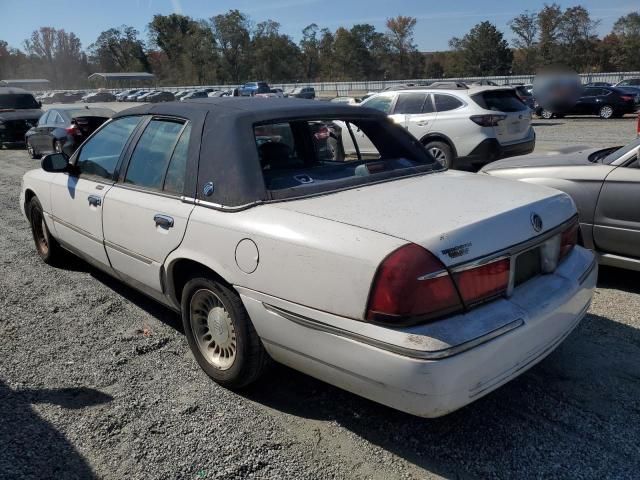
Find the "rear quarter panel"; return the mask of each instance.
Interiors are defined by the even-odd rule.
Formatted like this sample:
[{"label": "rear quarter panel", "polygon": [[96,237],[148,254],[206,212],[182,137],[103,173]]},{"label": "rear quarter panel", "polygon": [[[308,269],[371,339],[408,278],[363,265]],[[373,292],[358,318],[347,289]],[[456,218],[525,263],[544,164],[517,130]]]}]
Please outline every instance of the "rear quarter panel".
[{"label": "rear quarter panel", "polygon": [[[237,212],[225,212],[198,206],[193,210],[182,244],[166,260],[167,275],[171,276],[173,263],[182,258],[192,259],[207,266],[233,285],[250,289],[306,306],[351,318],[363,318],[371,283],[380,262],[391,252],[406,242],[383,234],[300,213],[264,205]],[[258,266],[253,273],[244,273],[236,262],[236,248],[242,239],[250,239],[256,244],[259,254]]]}]

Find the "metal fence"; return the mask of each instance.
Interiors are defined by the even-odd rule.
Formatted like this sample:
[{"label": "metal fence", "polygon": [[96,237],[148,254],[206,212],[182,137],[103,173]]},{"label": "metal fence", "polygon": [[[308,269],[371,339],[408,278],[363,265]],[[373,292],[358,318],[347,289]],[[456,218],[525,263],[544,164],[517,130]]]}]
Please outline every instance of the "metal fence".
[{"label": "metal fence", "polygon": [[[461,81],[469,83],[480,81],[492,81],[500,85],[531,84],[536,75],[518,75],[512,76],[459,77],[455,78],[429,78],[397,80],[336,82],[320,82],[276,83],[271,84],[271,88],[281,88],[286,91],[298,87],[314,87],[317,94],[324,96],[344,96],[382,90],[387,87],[396,86],[408,83],[427,84],[436,81]],[[579,74],[583,83],[598,82],[616,83],[624,79],[640,77],[640,71],[634,72],[596,73]],[[228,85],[182,85],[147,87],[137,87],[146,90],[152,89],[161,90],[192,90],[206,88],[212,88],[218,90],[234,89],[237,85]],[[122,87],[117,89],[110,88],[106,89],[112,91],[126,89]],[[84,91],[98,91],[98,89],[85,89]],[[127,88],[135,88],[134,84]]]}]

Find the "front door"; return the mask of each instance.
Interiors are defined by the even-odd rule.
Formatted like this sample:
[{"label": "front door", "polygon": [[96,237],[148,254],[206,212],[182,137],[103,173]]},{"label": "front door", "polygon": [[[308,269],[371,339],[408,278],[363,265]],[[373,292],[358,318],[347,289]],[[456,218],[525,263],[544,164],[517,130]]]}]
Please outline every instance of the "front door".
[{"label": "front door", "polygon": [[141,117],[124,117],[109,123],[87,142],[72,160],[77,170],[72,174],[58,174],[51,186],[51,201],[54,224],[59,240],[79,253],[89,260],[101,266],[109,266],[103,243],[102,214],[104,198],[114,182],[114,175],[124,148]]},{"label": "front door", "polygon": [[594,224],[594,240],[598,250],[627,257],[640,258],[640,170],[637,159],[627,167],[618,167],[608,175],[603,185],[597,204]]},{"label": "front door", "polygon": [[407,92],[399,94],[395,104],[393,114],[389,116],[396,123],[405,127],[416,139],[421,139],[430,131],[437,116],[431,96],[429,93]]},{"label": "front door", "polygon": [[127,282],[133,283],[144,291],[162,292],[161,269],[165,259],[182,241],[193,205],[182,201],[191,128],[191,124],[180,119],[154,118],[149,122],[134,148],[124,174],[118,182],[106,194],[103,217],[105,247],[112,266]]}]

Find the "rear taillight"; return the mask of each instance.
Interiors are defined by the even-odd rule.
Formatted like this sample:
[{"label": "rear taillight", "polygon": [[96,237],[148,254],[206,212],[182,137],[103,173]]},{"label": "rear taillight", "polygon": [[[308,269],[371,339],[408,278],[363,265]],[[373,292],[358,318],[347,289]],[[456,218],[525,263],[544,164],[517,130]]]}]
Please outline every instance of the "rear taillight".
[{"label": "rear taillight", "polygon": [[625,101],[634,101],[634,97],[629,95],[621,95],[620,98]]},{"label": "rear taillight", "polygon": [[473,122],[483,127],[493,127],[498,126],[498,122],[506,119],[508,117],[505,115],[497,115],[490,114],[486,115],[474,115],[470,117]]},{"label": "rear taillight", "polygon": [[572,250],[578,242],[579,224],[577,218],[566,228],[561,234],[560,252],[559,257],[561,259],[567,256]]},{"label": "rear taillight", "polygon": [[468,268],[462,271],[454,273],[453,276],[463,301],[466,306],[472,305],[506,293],[509,284],[510,266],[510,258],[502,258],[476,267]]},{"label": "rear taillight", "polygon": [[389,323],[402,323],[414,319],[429,319],[462,310],[462,304],[452,280],[444,264],[427,250],[415,244],[408,244],[392,252],[378,268],[372,287],[366,316],[367,320]]},{"label": "rear taillight", "polygon": [[68,135],[75,136],[81,136],[82,134],[81,130],[78,127],[75,123],[74,123],[65,129]]}]

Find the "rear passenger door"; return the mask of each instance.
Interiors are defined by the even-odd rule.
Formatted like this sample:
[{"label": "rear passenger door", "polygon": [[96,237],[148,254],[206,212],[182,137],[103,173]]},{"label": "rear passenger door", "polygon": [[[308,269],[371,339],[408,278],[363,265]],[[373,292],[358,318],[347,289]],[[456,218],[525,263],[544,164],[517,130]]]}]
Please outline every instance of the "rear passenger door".
[{"label": "rear passenger door", "polygon": [[399,94],[395,104],[393,114],[389,116],[398,124],[403,126],[418,139],[420,139],[429,132],[437,115],[432,100],[431,95],[427,93],[411,92]]},{"label": "rear passenger door", "polygon": [[106,251],[113,268],[127,281],[150,293],[162,292],[161,269],[165,258],[181,243],[193,205],[182,201],[192,124],[182,119],[162,117],[150,119],[135,144],[117,183],[111,189],[106,196],[103,209],[103,225]]}]

